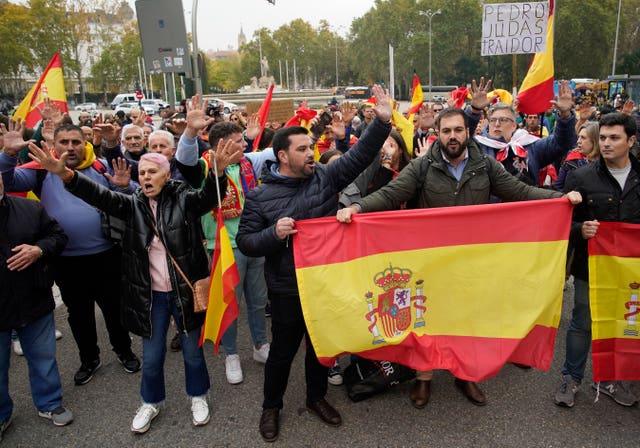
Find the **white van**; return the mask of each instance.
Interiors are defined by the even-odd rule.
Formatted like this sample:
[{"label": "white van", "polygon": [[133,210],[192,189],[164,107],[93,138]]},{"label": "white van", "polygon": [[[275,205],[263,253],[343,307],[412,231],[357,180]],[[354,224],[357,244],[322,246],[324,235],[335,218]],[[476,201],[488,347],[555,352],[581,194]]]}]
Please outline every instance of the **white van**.
[{"label": "white van", "polygon": [[111,109],[114,110],[120,103],[127,102],[137,102],[136,96],[135,93],[128,93],[124,94],[120,94],[116,95],[112,102],[110,104]]}]

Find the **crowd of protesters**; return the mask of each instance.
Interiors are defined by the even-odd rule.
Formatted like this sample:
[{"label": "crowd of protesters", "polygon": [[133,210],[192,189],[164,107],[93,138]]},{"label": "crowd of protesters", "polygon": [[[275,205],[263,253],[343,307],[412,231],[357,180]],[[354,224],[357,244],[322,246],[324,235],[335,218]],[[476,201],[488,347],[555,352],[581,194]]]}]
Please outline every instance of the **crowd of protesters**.
[{"label": "crowd of protesters", "polygon": [[[175,110],[163,110],[158,130],[143,110],[134,110],[127,116],[81,114],[77,123],[47,100],[40,109],[42,119],[35,129],[27,129],[20,121],[2,116],[0,169],[0,438],[12,421],[13,406],[8,389],[9,360],[12,344],[28,359],[33,400],[39,414],[60,427],[73,422],[73,413],[62,404],[62,388],[56,362],[52,286],[58,284],[81,364],[74,376],[76,386],[87,384],[102,365],[96,334],[95,303],[101,308],[112,349],[127,374],[141,371],[141,402],[130,427],[135,434],[148,431],[165,398],[164,365],[168,329],[172,320],[170,349],[183,352],[192,423],[197,427],[209,423],[208,393],[210,380],[199,337],[205,314],[194,312],[192,283],[208,274],[216,236],[216,186],[223,192],[220,206],[230,238],[240,277],[235,296],[245,301],[254,361],[265,364],[264,395],[259,431],[265,441],[276,441],[280,430],[280,415],[292,361],[303,337],[305,342],[306,407],[328,425],[340,426],[341,414],[326,401],[327,384],[343,384],[339,363],[329,369],[318,362],[301,311],[290,236],[296,233],[296,220],[335,215],[340,222],[349,223],[353,214],[379,210],[444,207],[495,202],[565,197],[575,205],[570,242],[569,270],[575,281],[575,304],[566,340],[567,354],[554,400],[558,406],[571,407],[583,378],[591,340],[586,241],[597,233],[598,221],[640,222],[640,166],[637,161],[640,113],[631,99],[601,106],[583,98],[577,103],[566,82],[560,84],[557,98],[540,114],[520,114],[516,100],[497,96],[491,89],[491,81],[472,82],[463,101],[453,95],[447,102],[427,103],[414,115],[402,115],[383,87],[372,86],[373,97],[359,105],[346,102],[312,110],[304,102],[287,123],[271,122],[261,127],[258,117],[239,110],[226,114],[195,96]],[[236,342],[238,321],[234,321],[223,336],[226,380],[233,386],[244,380]],[[417,372],[410,398],[416,408],[425,408],[430,398],[432,372]],[[629,406],[639,401],[624,382],[612,381],[595,386],[622,405]],[[471,403],[484,406],[488,400],[478,384],[456,378],[455,384]],[[131,349],[130,333],[142,337],[142,362]],[[270,342],[267,334],[266,317],[272,317]]]}]

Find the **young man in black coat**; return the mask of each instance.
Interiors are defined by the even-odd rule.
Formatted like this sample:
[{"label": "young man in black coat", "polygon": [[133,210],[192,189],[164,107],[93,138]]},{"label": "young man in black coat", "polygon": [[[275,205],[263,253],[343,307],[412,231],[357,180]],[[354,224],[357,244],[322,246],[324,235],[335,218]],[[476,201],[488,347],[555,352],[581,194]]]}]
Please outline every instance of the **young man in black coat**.
[{"label": "young man in black coat", "polygon": [[307,408],[330,426],[341,425],[341,415],[324,399],[327,389],[327,368],[320,364],[310,341],[302,313],[296,279],[292,245],[290,236],[296,233],[295,224],[296,220],[329,216],[336,213],[338,206],[338,193],[349,184],[376,158],[390,131],[391,106],[389,97],[380,86],[374,86],[374,92],[378,104],[374,110],[377,117],[353,148],[333,164],[325,166],[315,165],[313,148],[307,129],[300,127],[282,128],[274,137],[272,146],[279,162],[268,164],[262,178],[263,183],[248,194],[236,239],[239,248],[245,255],[253,257],[266,256],[265,275],[272,306],[272,342],[265,370],[263,411],[260,423],[260,432],[265,441],[271,442],[277,440],[279,429],[279,416],[292,362],[304,335],[306,342],[305,372],[307,385]]}]

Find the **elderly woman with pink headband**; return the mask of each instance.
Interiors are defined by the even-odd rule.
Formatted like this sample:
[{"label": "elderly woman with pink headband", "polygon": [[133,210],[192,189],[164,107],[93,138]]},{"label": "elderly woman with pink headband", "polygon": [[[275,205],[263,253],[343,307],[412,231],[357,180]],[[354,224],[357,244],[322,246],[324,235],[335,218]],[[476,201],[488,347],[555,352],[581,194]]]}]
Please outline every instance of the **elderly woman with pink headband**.
[{"label": "elderly woman with pink headband", "polygon": [[[216,182],[221,192],[226,190],[225,166],[237,162],[242,155],[230,142],[209,152],[210,166],[216,168],[216,173],[210,172],[202,189],[196,190],[181,182],[170,179],[169,162],[165,156],[155,153],[142,155],[138,168],[139,189],[132,195],[113,192],[95,183],[85,176],[65,166],[66,153],[58,159],[53,157],[44,143],[44,151],[30,144],[31,157],[49,171],[59,176],[69,191],[86,202],[126,222],[126,227],[122,242],[123,323],[129,331],[142,337],[143,357],[141,392],[142,403],[133,419],[131,430],[135,433],[145,433],[159,412],[159,404],[165,400],[164,363],[166,351],[166,336],[171,314],[179,327],[184,359],[186,391],[191,400],[192,423],[198,427],[209,422],[207,395],[211,385],[202,349],[198,344],[205,313],[195,313],[192,291],[170,260],[169,253],[191,283],[209,275],[209,262],[204,248],[200,217],[217,203]],[[114,164],[115,177],[130,177],[130,171],[122,159]]]}]

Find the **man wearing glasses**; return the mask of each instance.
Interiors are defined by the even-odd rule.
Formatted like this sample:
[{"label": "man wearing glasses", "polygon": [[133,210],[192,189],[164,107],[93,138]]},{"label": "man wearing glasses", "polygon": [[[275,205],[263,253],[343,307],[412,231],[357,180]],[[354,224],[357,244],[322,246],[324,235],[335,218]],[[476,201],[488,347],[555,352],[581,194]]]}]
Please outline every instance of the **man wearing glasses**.
[{"label": "man wearing glasses", "polygon": [[[539,138],[530,134],[525,129],[518,129],[516,121],[516,112],[511,106],[501,102],[497,103],[489,108],[488,115],[489,127],[480,134],[474,137],[483,152],[500,161],[507,171],[519,179],[531,185],[540,185],[539,174],[542,169],[548,165],[560,160],[570,151],[577,141],[575,130],[575,117],[571,90],[567,82],[563,81],[559,88],[559,93],[557,101],[551,101],[555,106],[557,113],[556,125],[552,135],[545,138]],[[481,116],[482,110],[472,107],[466,112],[469,119],[472,136]],[[485,106],[489,105],[488,99]]]}]

